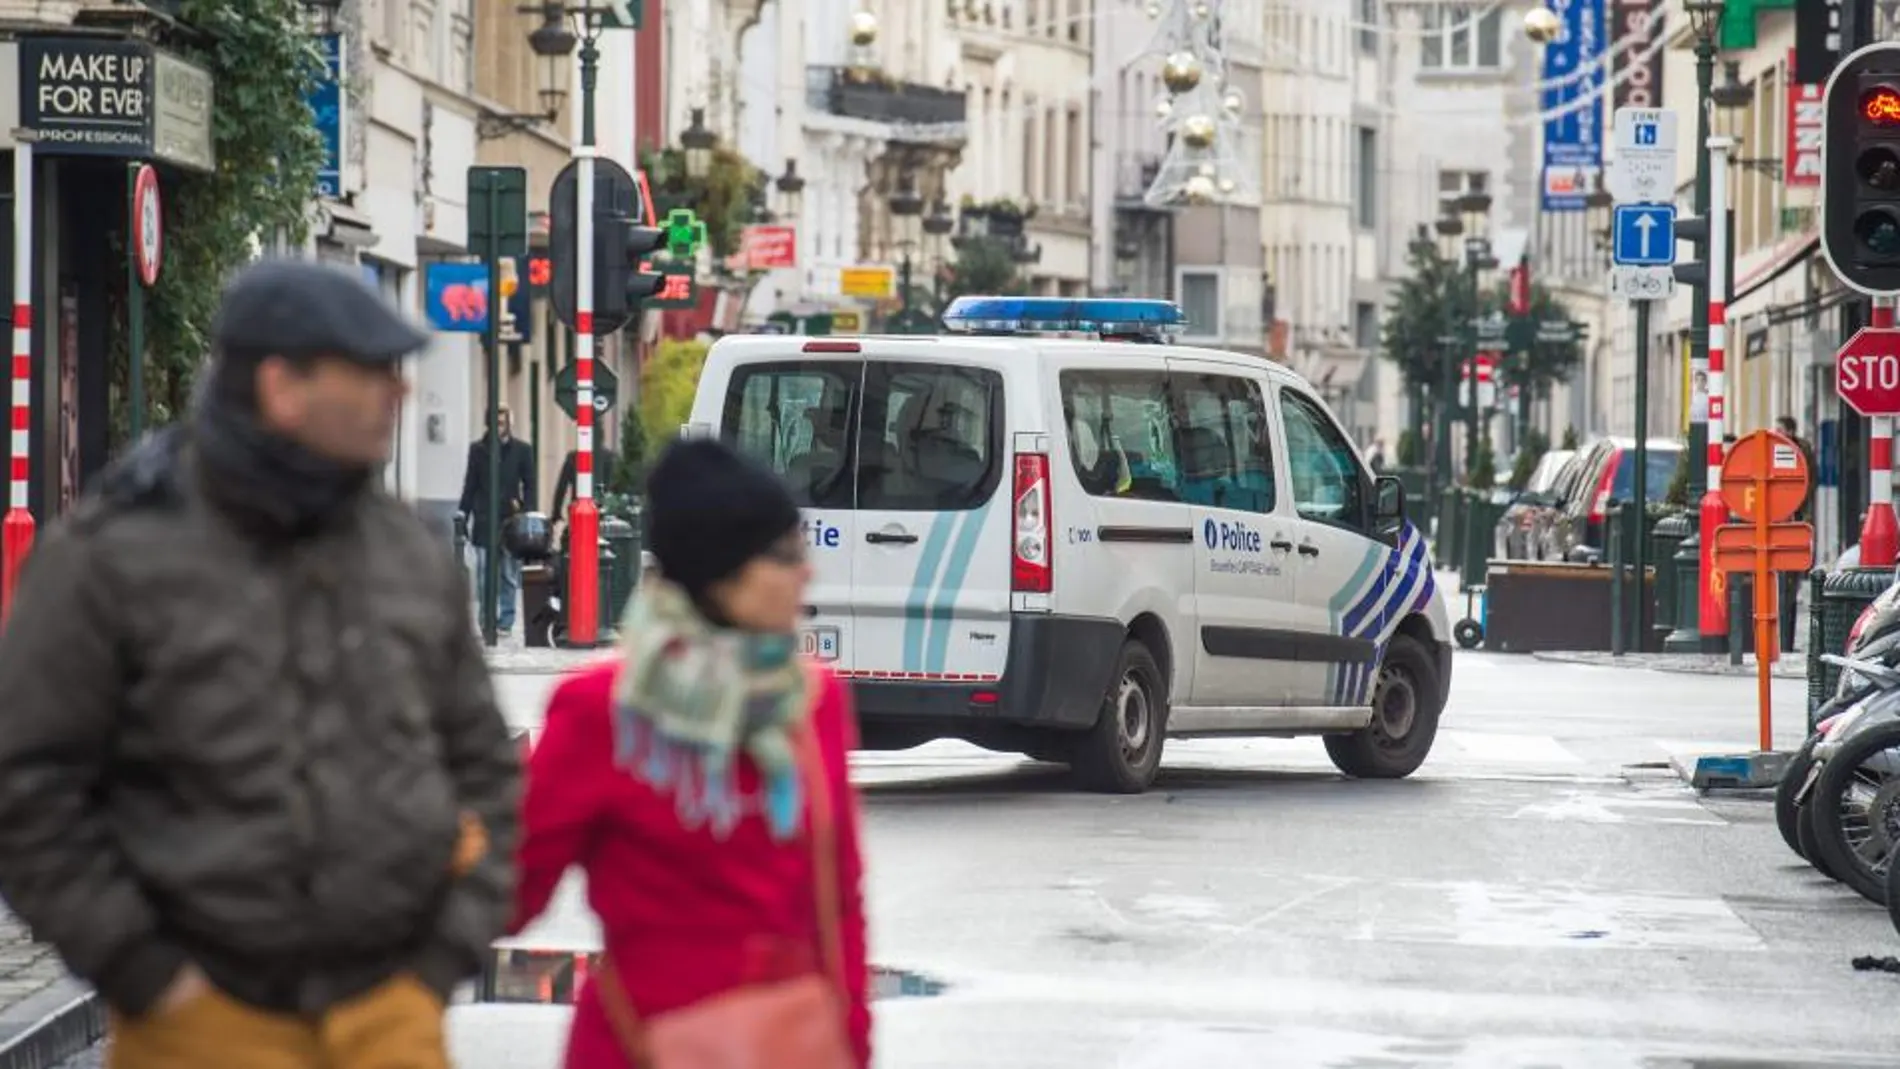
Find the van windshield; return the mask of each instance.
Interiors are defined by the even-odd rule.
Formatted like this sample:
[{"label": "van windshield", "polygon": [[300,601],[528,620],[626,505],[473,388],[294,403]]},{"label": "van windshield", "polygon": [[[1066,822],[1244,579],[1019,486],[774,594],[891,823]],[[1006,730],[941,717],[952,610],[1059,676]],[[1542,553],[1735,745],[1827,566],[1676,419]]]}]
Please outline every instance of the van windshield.
[{"label": "van windshield", "polygon": [[735,370],[722,425],[725,440],[767,463],[786,480],[801,507],[901,511],[969,510],[989,502],[1001,480],[1003,379],[992,369],[920,363],[842,361],[754,364]]}]

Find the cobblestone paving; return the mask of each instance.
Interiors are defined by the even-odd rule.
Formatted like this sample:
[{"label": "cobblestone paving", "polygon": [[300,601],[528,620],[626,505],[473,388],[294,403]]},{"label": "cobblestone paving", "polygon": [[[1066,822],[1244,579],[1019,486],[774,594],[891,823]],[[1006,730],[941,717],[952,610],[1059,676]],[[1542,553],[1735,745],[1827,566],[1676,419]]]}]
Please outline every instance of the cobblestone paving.
[{"label": "cobblestone paving", "polygon": [[39,992],[65,975],[63,964],[49,947],[33,942],[26,925],[0,908],[0,1006],[11,1006]]}]

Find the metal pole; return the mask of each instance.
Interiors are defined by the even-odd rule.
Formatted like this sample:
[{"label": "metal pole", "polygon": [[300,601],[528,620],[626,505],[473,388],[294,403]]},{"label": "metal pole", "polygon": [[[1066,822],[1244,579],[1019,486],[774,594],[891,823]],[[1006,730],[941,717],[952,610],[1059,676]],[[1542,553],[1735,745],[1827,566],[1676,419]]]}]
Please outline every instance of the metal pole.
[{"label": "metal pole", "polygon": [[[1705,469],[1694,461],[1706,455],[1708,440],[1706,417],[1706,398],[1696,390],[1696,371],[1707,372],[1708,284],[1693,286],[1690,340],[1691,351],[1688,500],[1700,504],[1707,486]],[[1698,40],[1695,46],[1696,80],[1696,165],[1693,192],[1693,214],[1710,221],[1711,235],[1716,228],[1709,212],[1710,189],[1709,160],[1705,148],[1710,134],[1715,52],[1714,40]],[[1709,644],[1700,630],[1701,614],[1679,614],[1677,631],[1670,636],[1672,650],[1708,649]],[[1707,562],[1699,530],[1693,527],[1678,550]],[[1698,585],[1705,595],[1710,579],[1705,564],[1698,564]]]},{"label": "metal pole", "polygon": [[502,568],[500,536],[501,450],[499,419],[501,380],[498,336],[499,294],[496,283],[499,274],[495,249],[500,222],[497,184],[492,174],[488,176],[486,233],[487,239],[481,253],[489,285],[490,296],[483,334],[487,390],[487,438],[485,462],[488,474],[488,485],[483,518],[486,550],[483,555],[482,631],[485,643],[492,647],[498,643],[499,591]]},{"label": "metal pole", "polygon": [[145,415],[145,292],[138,266],[139,250],[132,248],[138,211],[137,194],[138,178],[143,164],[135,162],[127,164],[127,248],[126,264],[128,316],[129,439],[136,444],[143,434]]},{"label": "metal pole", "polygon": [[[1900,549],[1900,526],[1896,526],[1892,483],[1894,418],[1877,416],[1869,418],[1868,471],[1869,488],[1868,503],[1860,535],[1860,567],[1865,568],[1892,568],[1896,561],[1896,551]],[[1870,327],[1892,328],[1895,317],[1895,297],[1878,295],[1872,299]]]},{"label": "metal pole", "polygon": [[1479,369],[1478,365],[1479,331],[1477,320],[1480,315],[1479,303],[1478,262],[1467,246],[1468,281],[1472,312],[1471,343],[1469,350],[1470,370],[1468,395],[1469,403],[1465,416],[1465,431],[1466,449],[1465,468],[1468,479],[1477,464],[1479,447]]},{"label": "metal pole", "polygon": [[1711,196],[1707,217],[1709,228],[1706,296],[1707,410],[1704,489],[1699,501],[1698,627],[1706,647],[1730,636],[1725,578],[1716,567],[1714,557],[1715,530],[1727,521],[1728,510],[1721,496],[1724,412],[1725,301],[1727,292],[1727,250],[1728,152],[1734,143],[1727,136],[1713,136],[1706,140]]},{"label": "metal pole", "polygon": [[1458,365],[1454,340],[1442,336],[1438,341],[1441,369],[1441,381],[1437,390],[1436,423],[1433,446],[1435,494],[1442,497],[1443,490],[1455,484],[1451,439],[1454,407],[1458,378]]},{"label": "metal pole", "polygon": [[1635,302],[1635,368],[1634,423],[1635,437],[1632,499],[1637,510],[1637,532],[1631,555],[1636,591],[1637,608],[1634,614],[1632,649],[1642,653],[1650,617],[1646,573],[1647,468],[1649,348],[1651,303],[1645,299]]},{"label": "metal pole", "polygon": [[0,621],[9,612],[20,569],[34,542],[36,524],[29,507],[32,329],[32,250],[34,195],[33,186],[34,148],[29,134],[16,130],[13,154],[14,173],[13,268],[14,299],[12,321],[11,411],[9,508],[0,527]]},{"label": "metal pole", "polygon": [[575,499],[570,511],[567,616],[568,643],[579,648],[596,645],[599,619],[598,511],[593,498],[594,361],[596,356],[593,317],[595,266],[593,260],[595,197],[595,99],[598,76],[597,29],[590,4],[582,8],[585,31],[579,53],[582,88],[582,142],[576,149],[577,168],[575,341],[577,441],[575,471]]}]

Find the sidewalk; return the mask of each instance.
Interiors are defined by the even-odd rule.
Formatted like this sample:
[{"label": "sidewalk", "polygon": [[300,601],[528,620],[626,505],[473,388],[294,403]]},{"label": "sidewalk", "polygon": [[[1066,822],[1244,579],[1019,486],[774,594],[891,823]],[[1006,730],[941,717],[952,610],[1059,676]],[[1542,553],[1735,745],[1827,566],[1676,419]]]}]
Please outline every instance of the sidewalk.
[{"label": "sidewalk", "polygon": [[68,976],[61,961],[50,948],[32,941],[24,925],[0,909],[0,1069],[43,1069],[83,1051],[104,1035],[105,1014],[88,986]]},{"label": "sidewalk", "polygon": [[[1741,665],[1730,665],[1727,655],[1648,653],[1629,653],[1619,657],[1606,652],[1552,652],[1534,652],[1531,657],[1548,662],[1648,670],[1679,674],[1754,677],[1757,670],[1753,656],[1745,656]],[[1806,661],[1804,653],[1790,653],[1782,656],[1772,667],[1771,676],[1781,679],[1806,679]]]}]

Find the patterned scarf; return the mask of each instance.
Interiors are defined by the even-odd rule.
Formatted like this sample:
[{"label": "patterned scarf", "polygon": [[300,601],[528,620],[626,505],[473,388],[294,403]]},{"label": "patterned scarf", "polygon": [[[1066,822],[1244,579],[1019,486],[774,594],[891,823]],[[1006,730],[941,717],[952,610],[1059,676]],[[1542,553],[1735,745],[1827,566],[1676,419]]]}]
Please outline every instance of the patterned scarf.
[{"label": "patterned scarf", "polygon": [[742,750],[761,773],[761,810],[774,837],[784,840],[796,834],[803,805],[794,740],[808,709],[808,681],[791,636],[722,629],[709,623],[679,587],[649,574],[629,606],[621,627],[623,663],[615,692],[615,763],[659,792],[673,794],[682,823],[690,829],[708,825],[717,837],[724,839],[743,815],[743,800],[736,788],[735,759]]}]

